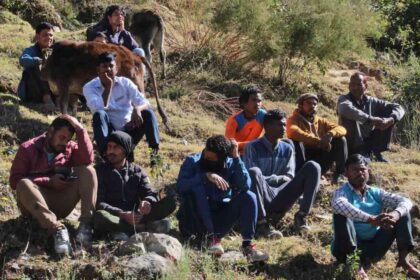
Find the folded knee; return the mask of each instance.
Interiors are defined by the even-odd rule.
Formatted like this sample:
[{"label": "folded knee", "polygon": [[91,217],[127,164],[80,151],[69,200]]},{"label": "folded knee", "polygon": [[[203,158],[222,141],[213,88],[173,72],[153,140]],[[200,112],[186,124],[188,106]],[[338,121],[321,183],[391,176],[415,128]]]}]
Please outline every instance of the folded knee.
[{"label": "folded knee", "polygon": [[96,112],[93,114],[93,118],[94,122],[96,120],[103,120],[107,118],[107,114],[105,110],[100,110]]},{"label": "folded knee", "polygon": [[311,172],[315,173],[320,174],[321,170],[321,168],[320,164],[316,162],[311,160],[312,161],[307,161],[302,168],[304,168],[308,171],[306,172]]},{"label": "folded knee", "polygon": [[262,176],[262,172],[261,172],[260,168],[256,167],[253,167],[248,170],[250,176],[256,178],[254,177]]},{"label": "folded knee", "polygon": [[24,178],[25,179],[21,179],[17,184],[16,190],[17,194],[24,192],[25,192],[31,189],[33,185],[33,183],[30,179]]}]

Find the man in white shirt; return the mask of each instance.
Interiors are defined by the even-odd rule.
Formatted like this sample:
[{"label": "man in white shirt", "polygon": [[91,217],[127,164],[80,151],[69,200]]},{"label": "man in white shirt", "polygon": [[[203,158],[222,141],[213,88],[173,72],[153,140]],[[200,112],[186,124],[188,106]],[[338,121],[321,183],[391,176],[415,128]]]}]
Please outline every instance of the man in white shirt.
[{"label": "man in white shirt", "polygon": [[129,134],[132,138],[134,146],[138,143],[145,133],[149,147],[157,154],[159,147],[159,135],[157,119],[148,101],[131,80],[125,77],[116,76],[117,70],[114,53],[105,52],[98,56],[98,68],[97,66],[98,77],[86,83],[83,89],[83,93],[87,101],[87,105],[93,114],[93,121],[94,139],[100,153],[103,154],[106,147],[107,137],[115,130],[122,130]]}]

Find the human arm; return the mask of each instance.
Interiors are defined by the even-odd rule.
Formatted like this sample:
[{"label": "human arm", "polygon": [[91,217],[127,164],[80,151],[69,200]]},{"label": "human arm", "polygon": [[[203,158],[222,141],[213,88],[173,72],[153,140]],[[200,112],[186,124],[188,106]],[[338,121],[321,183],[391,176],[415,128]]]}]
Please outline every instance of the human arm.
[{"label": "human arm", "polygon": [[373,219],[375,216],[365,212],[357,208],[350,203],[342,187],[334,192],[333,198],[332,201],[332,207],[333,213],[341,215],[352,220],[364,222],[367,222]]},{"label": "human arm", "polygon": [[337,104],[337,111],[338,115],[346,119],[356,121],[363,124],[370,120],[370,116],[366,113],[354,106],[352,102],[348,97],[347,95],[343,95],[339,97]]},{"label": "human arm", "polygon": [[126,125],[134,127],[139,127],[143,124],[142,111],[150,108],[150,104],[148,100],[147,100],[142,92],[140,92],[138,88],[131,80],[125,79],[124,81],[128,96],[130,97],[131,102],[133,105],[133,110],[130,122]]},{"label": "human arm", "polygon": [[206,173],[202,172],[195,166],[196,164],[193,156],[188,156],[185,160],[181,166],[178,177],[177,184],[177,190],[179,194],[190,192],[193,188],[203,184],[203,181],[206,180]]},{"label": "human arm", "polygon": [[239,155],[239,147],[238,143],[234,140],[230,140],[232,141],[232,146],[230,156],[231,156],[233,161],[231,167],[233,170],[231,186],[242,191],[246,191],[250,189],[251,185],[251,180],[248,172],[243,161],[241,159]]},{"label": "human arm", "polygon": [[83,94],[86,99],[86,103],[91,112],[94,113],[101,110],[105,110],[104,102],[102,96],[103,91],[103,87],[99,84],[101,80],[97,79],[95,79],[85,84],[83,88]]},{"label": "human arm", "polygon": [[287,138],[294,140],[292,141],[302,142],[306,145],[315,147],[320,145],[321,139],[317,136],[312,133],[306,131],[300,127],[298,122],[295,117],[292,116],[287,119],[286,126]]},{"label": "human arm", "polygon": [[71,149],[70,164],[71,166],[88,165],[93,162],[94,158],[93,146],[86,129],[82,125],[76,118],[69,115],[64,114],[59,117],[65,119],[72,125],[76,132],[77,144],[71,144]]},{"label": "human arm", "polygon": [[35,53],[34,49],[33,48],[35,47],[29,47],[24,50],[22,54],[19,58],[19,62],[22,67],[27,68],[34,67],[40,65],[42,62],[42,58],[37,56]]},{"label": "human arm", "polygon": [[140,178],[139,181],[138,188],[139,186],[139,203],[137,211],[142,214],[149,214],[151,209],[152,204],[158,201],[158,195],[151,185],[150,180],[143,170],[140,167],[136,172],[138,177]]}]

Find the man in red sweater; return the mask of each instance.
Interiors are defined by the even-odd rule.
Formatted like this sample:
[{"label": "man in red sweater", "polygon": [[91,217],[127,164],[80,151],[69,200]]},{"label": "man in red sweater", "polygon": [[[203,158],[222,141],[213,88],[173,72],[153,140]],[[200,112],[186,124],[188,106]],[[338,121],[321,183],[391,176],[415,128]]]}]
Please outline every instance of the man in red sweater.
[{"label": "man in red sweater", "polygon": [[[63,115],[53,120],[46,133],[22,143],[11,166],[10,185],[17,193],[17,203],[23,215],[32,217],[44,228],[54,235],[55,251],[59,254],[66,254],[70,252],[71,248],[67,229],[59,220],[69,215],[80,200],[81,202],[81,211],[80,224],[76,238],[79,242],[86,244],[90,242],[92,237],[91,221],[96,201],[97,187],[97,180],[95,169],[90,164],[94,161],[93,147],[86,130],[75,118],[68,115]],[[71,140],[76,133],[77,142]]]}]

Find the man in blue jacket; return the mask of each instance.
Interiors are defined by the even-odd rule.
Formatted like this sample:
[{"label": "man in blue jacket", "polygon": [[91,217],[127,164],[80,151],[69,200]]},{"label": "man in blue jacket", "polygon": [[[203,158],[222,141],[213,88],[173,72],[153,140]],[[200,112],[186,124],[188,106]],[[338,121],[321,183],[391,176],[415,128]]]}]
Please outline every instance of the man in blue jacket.
[{"label": "man in blue jacket", "polygon": [[21,80],[18,87],[18,95],[23,102],[33,102],[44,103],[47,109],[50,110],[56,108],[51,98],[51,94],[52,94],[47,81],[41,80],[40,66],[43,61],[42,57],[43,57],[42,51],[45,49],[50,48],[53,43],[53,26],[46,22],[42,22],[36,27],[35,44],[32,46],[25,49],[19,59],[19,63],[24,69]]},{"label": "man in blue jacket", "polygon": [[192,193],[195,200],[196,210],[206,229],[210,237],[211,244],[208,250],[211,254],[220,255],[224,253],[223,248],[220,243],[223,236],[227,234],[235,223],[240,220],[240,229],[243,240],[241,249],[250,262],[261,261],[265,261],[269,258],[267,254],[256,249],[251,242],[254,236],[257,217],[257,204],[255,195],[249,189],[251,184],[251,180],[243,162],[239,156],[237,141],[227,139],[221,135],[216,135],[207,140],[205,148],[202,152],[188,156],[182,165],[180,171],[177,184],[177,190],[181,197]]}]

